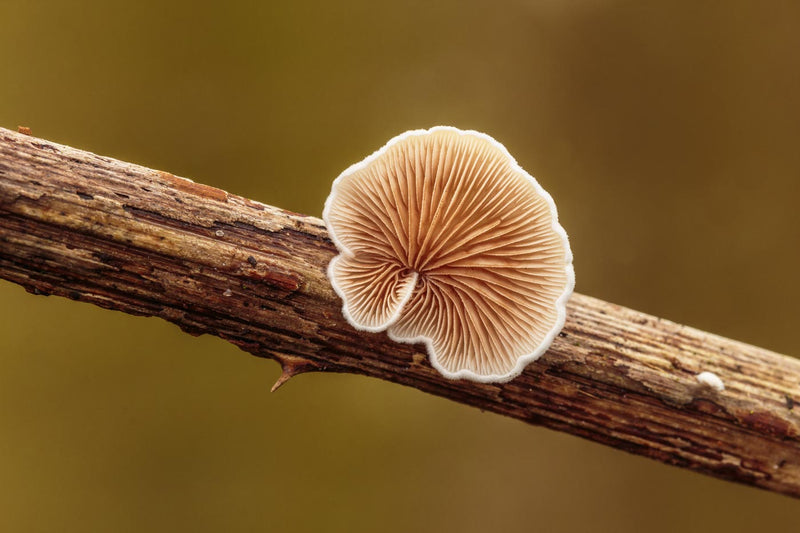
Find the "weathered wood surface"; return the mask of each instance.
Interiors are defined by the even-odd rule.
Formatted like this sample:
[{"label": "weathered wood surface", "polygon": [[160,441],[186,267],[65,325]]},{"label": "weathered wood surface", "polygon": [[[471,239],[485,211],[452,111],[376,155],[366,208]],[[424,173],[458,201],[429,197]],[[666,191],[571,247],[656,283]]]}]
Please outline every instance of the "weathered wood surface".
[{"label": "weathered wood surface", "polygon": [[[284,369],[282,380],[305,371],[350,372],[403,384],[485,410],[563,431],[670,464],[789,495],[800,497],[800,360],[710,334],[576,293],[570,302],[566,326],[549,351],[518,378],[502,385],[445,380],[429,366],[423,347],[392,343],[385,335],[355,332],[341,316],[340,303],[326,279],[325,268],[335,251],[320,220],[287,212],[171,175],[6,130],[0,128],[0,277],[24,286],[30,293],[58,295],[133,314],[162,317],[192,334],[215,334],[256,355],[276,359]],[[721,393],[697,384],[695,375],[704,370],[715,372],[726,383]]]}]

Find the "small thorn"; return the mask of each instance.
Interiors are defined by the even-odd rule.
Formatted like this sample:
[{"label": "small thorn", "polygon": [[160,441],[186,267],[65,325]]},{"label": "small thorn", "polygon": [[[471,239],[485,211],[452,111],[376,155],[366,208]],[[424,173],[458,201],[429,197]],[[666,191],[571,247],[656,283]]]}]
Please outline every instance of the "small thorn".
[{"label": "small thorn", "polygon": [[272,387],[270,392],[274,392],[277,390],[291,378],[294,374],[288,372],[284,370],[278,379]]},{"label": "small thorn", "polygon": [[270,392],[274,392],[293,377],[302,373],[308,372],[313,370],[314,366],[307,362],[298,362],[280,361],[282,370],[282,372],[278,379],[272,387]]}]

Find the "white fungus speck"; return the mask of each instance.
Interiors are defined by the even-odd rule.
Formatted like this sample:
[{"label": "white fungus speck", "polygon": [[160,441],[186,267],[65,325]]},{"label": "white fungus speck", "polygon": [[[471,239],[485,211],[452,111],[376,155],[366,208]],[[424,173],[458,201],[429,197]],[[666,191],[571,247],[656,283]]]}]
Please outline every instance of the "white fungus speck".
[{"label": "white fungus speck", "polygon": [[219,237],[223,237],[225,234],[223,230],[216,230],[215,233],[216,236]]},{"label": "white fungus speck", "polygon": [[696,376],[697,381],[701,384],[705,386],[713,389],[717,391],[723,391],[725,388],[723,381],[715,374],[711,372],[705,371]]},{"label": "white fungus speck", "polygon": [[228,297],[230,297],[233,293],[231,289],[227,289],[223,292],[223,296]]}]

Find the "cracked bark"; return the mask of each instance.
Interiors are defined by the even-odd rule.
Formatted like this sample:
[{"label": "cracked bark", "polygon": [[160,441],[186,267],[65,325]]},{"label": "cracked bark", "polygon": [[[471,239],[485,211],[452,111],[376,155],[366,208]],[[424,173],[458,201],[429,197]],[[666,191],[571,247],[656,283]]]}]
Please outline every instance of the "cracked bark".
[{"label": "cracked bark", "polygon": [[[57,295],[132,314],[163,317],[192,335],[213,334],[229,341],[252,354],[277,360],[284,371],[275,388],[296,374],[312,371],[357,373],[405,385],[472,406],[572,434],[673,465],[800,498],[800,364],[798,360],[578,294],[569,301],[567,324],[548,352],[510,383],[490,384],[445,380],[428,365],[424,347],[392,343],[385,335],[356,332],[341,318],[340,305],[325,276],[325,268],[335,251],[320,220],[271,207],[166,173],[85,152],[0,128],[0,277],[21,285],[34,294]],[[726,390],[718,392],[699,384],[694,377],[706,369],[724,380]]]}]

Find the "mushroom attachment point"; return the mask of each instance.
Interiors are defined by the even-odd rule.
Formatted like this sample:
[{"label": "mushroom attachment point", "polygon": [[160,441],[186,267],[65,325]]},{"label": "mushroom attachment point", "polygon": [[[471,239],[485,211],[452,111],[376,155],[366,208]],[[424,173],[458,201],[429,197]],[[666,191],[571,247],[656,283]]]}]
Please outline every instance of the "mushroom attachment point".
[{"label": "mushroom attachment point", "polygon": [[486,134],[442,126],[426,130],[409,131],[392,139],[380,150],[344,171],[334,182],[322,216],[339,253],[329,264],[328,275],[335,291],[343,300],[343,315],[357,330],[386,331],[393,340],[410,343],[425,342],[432,366],[447,378],[500,383],[519,375],[527,364],[541,356],[564,325],[567,301],[574,287],[572,256],[566,233],[559,224],[554,201],[535,179],[522,169],[502,145]]}]

